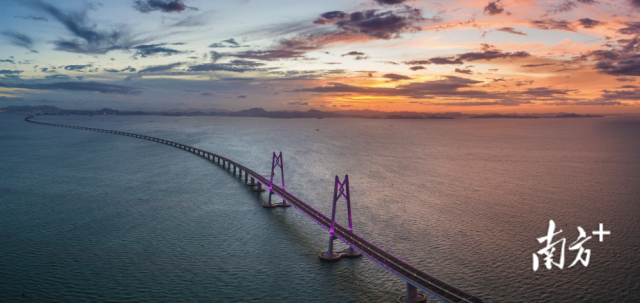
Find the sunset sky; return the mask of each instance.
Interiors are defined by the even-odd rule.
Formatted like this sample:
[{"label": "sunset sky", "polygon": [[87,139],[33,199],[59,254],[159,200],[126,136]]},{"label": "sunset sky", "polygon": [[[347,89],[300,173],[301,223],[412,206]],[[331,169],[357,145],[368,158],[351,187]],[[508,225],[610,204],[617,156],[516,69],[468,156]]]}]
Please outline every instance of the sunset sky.
[{"label": "sunset sky", "polygon": [[222,1],[140,0],[78,1],[0,0],[0,107],[12,105],[51,105],[68,109],[166,110],[174,109],[237,110],[259,107],[269,110],[334,110],[367,109],[387,111],[506,113],[573,112],[580,113],[640,113],[640,45],[640,1],[580,0],[549,1],[501,0],[405,1],[401,0],[311,1]]}]

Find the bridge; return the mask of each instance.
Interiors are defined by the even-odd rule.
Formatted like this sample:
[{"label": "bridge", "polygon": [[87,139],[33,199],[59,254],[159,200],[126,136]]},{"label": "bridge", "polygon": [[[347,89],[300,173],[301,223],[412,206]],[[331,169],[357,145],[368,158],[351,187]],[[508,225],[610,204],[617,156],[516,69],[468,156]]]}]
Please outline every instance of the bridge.
[{"label": "bridge", "polygon": [[[408,263],[354,233],[352,227],[348,175],[340,182],[336,175],[334,193],[332,218],[328,217],[285,190],[284,177],[284,164],[281,152],[278,156],[273,154],[271,175],[269,179],[230,159],[198,148],[159,138],[126,132],[88,127],[75,126],[42,122],[31,120],[36,116],[30,115],[25,121],[42,125],[65,128],[93,131],[121,135],[153,141],[182,149],[202,157],[219,165],[231,172],[232,166],[234,177],[237,173],[241,180],[244,173],[244,183],[252,187],[255,192],[263,192],[269,189],[269,200],[263,206],[268,208],[293,206],[330,233],[328,251],[320,254],[320,258],[327,261],[335,261],[343,257],[353,257],[364,256],[406,282],[407,293],[398,299],[398,302],[426,302],[427,298],[420,290],[440,300],[455,303],[485,303],[486,301],[454,286],[438,279],[414,267]],[[347,229],[335,221],[336,203],[340,197],[344,197],[347,202],[349,225]],[[333,242],[336,238],[350,246],[346,250],[339,252],[333,252]],[[274,184],[273,179],[276,166],[279,168],[282,176],[282,187]],[[273,193],[283,199],[283,203],[273,203],[271,198]]]}]

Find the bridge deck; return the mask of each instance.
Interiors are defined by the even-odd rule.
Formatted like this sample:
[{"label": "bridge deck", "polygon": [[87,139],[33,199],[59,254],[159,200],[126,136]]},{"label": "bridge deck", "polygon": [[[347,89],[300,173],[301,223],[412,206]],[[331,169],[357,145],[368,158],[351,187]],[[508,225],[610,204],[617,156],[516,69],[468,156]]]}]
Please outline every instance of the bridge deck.
[{"label": "bridge deck", "polygon": [[[336,223],[334,233],[336,237],[360,252],[365,256],[400,278],[422,290],[436,297],[450,302],[461,303],[481,303],[485,301],[417,269],[405,262],[364,239],[340,225]],[[220,155],[168,140],[125,132],[94,128],[48,123],[30,120],[33,116],[24,119],[28,122],[51,126],[95,131],[123,135],[150,140],[180,148],[214,161],[218,159],[231,164],[243,171],[268,188],[271,184],[269,180],[263,176],[246,167]],[[271,188],[276,194],[291,204],[328,231],[331,225],[331,219],[275,184]]]}]

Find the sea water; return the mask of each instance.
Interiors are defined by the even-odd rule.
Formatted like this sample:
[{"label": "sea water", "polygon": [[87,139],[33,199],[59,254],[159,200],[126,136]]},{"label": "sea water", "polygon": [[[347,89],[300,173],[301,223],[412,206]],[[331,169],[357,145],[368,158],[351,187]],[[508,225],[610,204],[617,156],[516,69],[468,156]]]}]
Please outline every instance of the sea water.
[{"label": "sea water", "polygon": [[[273,152],[283,152],[286,190],[330,216],[335,177],[349,175],[354,231],[427,273],[491,302],[640,302],[640,120],[627,118],[543,119],[466,119],[440,120],[296,119],[205,117],[122,116],[36,116],[36,121],[95,127],[147,135],[183,143],[230,158],[265,176],[269,176]],[[119,135],[44,126],[25,122],[23,116],[0,113],[0,302],[394,302],[406,291],[404,282],[364,257],[326,264],[317,255],[328,248],[328,233],[294,208],[264,209],[261,205],[268,195],[254,193],[238,177],[207,160],[171,146]],[[546,246],[535,239],[546,235],[550,220],[554,220],[558,234],[553,241],[566,238],[564,268],[546,269],[542,254],[539,270],[532,271],[532,255]],[[582,246],[591,251],[589,264],[568,268],[578,253],[567,249],[578,237],[578,225],[589,235],[602,224],[612,235],[588,239]],[[344,226],[347,222],[345,200],[339,200],[337,218]],[[553,259],[559,261],[559,245]],[[279,171],[274,178],[280,184]]]}]

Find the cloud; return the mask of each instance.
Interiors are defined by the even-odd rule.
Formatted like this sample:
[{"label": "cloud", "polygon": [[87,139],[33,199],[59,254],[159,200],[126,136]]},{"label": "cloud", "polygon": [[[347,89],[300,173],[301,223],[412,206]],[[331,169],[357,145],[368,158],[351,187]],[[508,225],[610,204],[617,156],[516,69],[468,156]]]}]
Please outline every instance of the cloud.
[{"label": "cloud", "polygon": [[245,95],[238,95],[237,98],[243,98],[243,99],[248,97]]},{"label": "cloud", "polygon": [[260,68],[260,66],[264,66],[266,64],[258,62],[243,60],[234,60],[228,63],[208,63],[192,66],[187,70],[196,72],[203,71],[224,71],[241,73],[253,71],[267,71],[275,68]]},{"label": "cloud", "polygon": [[167,43],[161,43],[159,44],[143,45],[135,46],[134,48],[136,51],[134,55],[140,56],[144,58],[147,57],[156,55],[165,56],[169,56],[177,54],[181,54],[185,52],[163,47]]},{"label": "cloud", "polygon": [[411,65],[423,65],[428,64],[445,65],[450,64],[459,65],[464,63],[464,61],[472,61],[483,60],[488,61],[496,59],[514,59],[525,58],[531,56],[528,52],[523,51],[513,52],[504,52],[491,45],[483,43],[480,52],[470,52],[456,55],[455,57],[438,57],[425,60],[416,60],[403,62],[404,64]]},{"label": "cloud", "polygon": [[232,56],[245,59],[253,59],[270,61],[292,59],[297,59],[304,58],[305,52],[301,51],[282,49],[275,49],[277,50],[257,51],[248,51],[232,55]]},{"label": "cloud", "polygon": [[592,5],[598,3],[596,0],[576,0],[579,2],[583,4]]},{"label": "cloud", "polygon": [[534,27],[539,29],[548,30],[562,30],[574,32],[576,31],[571,27],[570,26],[570,22],[562,20],[550,19],[544,19],[542,20],[533,20],[529,23]]},{"label": "cloud", "polygon": [[351,51],[351,52],[341,55],[342,57],[347,56],[361,56],[365,55],[365,53],[356,51]]},{"label": "cloud", "polygon": [[457,73],[469,74],[469,75],[474,73],[470,70],[464,69],[465,70],[461,69],[456,68],[455,71]]},{"label": "cloud", "polygon": [[616,78],[617,81],[624,82],[635,81],[635,79],[633,78],[626,78],[622,77],[620,78]]},{"label": "cloud", "polygon": [[574,9],[577,5],[575,2],[570,1],[566,1],[556,6],[555,8],[546,10],[545,16],[547,15],[570,12],[570,11]]},{"label": "cloud", "polygon": [[521,67],[538,67],[543,66],[556,65],[552,63],[546,63],[544,64],[533,64],[521,65]]},{"label": "cloud", "polygon": [[578,20],[578,22],[585,28],[593,28],[595,27],[603,24],[602,22],[588,18],[583,18]]},{"label": "cloud", "polygon": [[9,59],[0,59],[0,62],[5,62],[13,64],[15,64],[15,62],[13,60]]},{"label": "cloud", "polygon": [[617,30],[617,32],[623,34],[628,35],[632,35],[640,33],[640,22],[627,22],[625,23],[624,23],[627,27],[622,28]]},{"label": "cloud", "polygon": [[536,88],[530,88],[523,92],[523,94],[527,95],[531,95],[539,97],[552,97],[555,95],[563,95],[575,90],[561,89],[552,89],[545,87],[540,87]]},{"label": "cloud", "polygon": [[495,30],[509,33],[519,35],[528,36],[527,34],[517,30],[511,27],[503,27]]},{"label": "cloud", "polygon": [[386,82],[391,82],[403,80],[408,80],[413,79],[413,78],[403,75],[402,75],[391,73],[381,76],[390,80]]},{"label": "cloud", "polygon": [[74,71],[82,71],[86,68],[89,68],[93,66],[90,64],[87,65],[68,65],[64,67],[65,70]]},{"label": "cloud", "polygon": [[214,43],[208,46],[210,48],[234,48],[245,47],[248,45],[241,45],[232,38],[229,39],[225,40],[224,40],[218,43]]},{"label": "cloud", "polygon": [[407,0],[373,0],[376,2],[381,5],[394,5],[401,4]]},{"label": "cloud", "polygon": [[638,89],[635,89],[631,90],[617,90],[613,91],[609,90],[603,90],[603,95],[601,96],[605,99],[612,100],[640,100],[640,90]]},{"label": "cloud", "polygon": [[24,71],[21,70],[0,70],[0,75],[18,75]]},{"label": "cloud", "polygon": [[483,83],[480,81],[454,76],[446,76],[441,80],[437,80],[405,84],[394,87],[362,87],[339,83],[329,83],[329,86],[322,86],[310,88],[297,89],[293,92],[334,93],[356,93],[366,95],[391,96],[403,96],[411,98],[423,99],[425,98],[430,99],[436,96],[454,96],[495,99],[503,98],[505,94],[499,93],[490,93],[485,91],[473,90],[458,90],[462,88],[469,88],[476,84]]},{"label": "cloud", "polygon": [[413,71],[422,70],[426,70],[426,68],[422,66],[413,66],[409,68]]},{"label": "cloud", "polygon": [[21,18],[26,20],[43,21],[48,22],[48,19],[42,16],[35,16],[28,14],[30,15],[15,15],[14,18]]},{"label": "cloud", "polygon": [[182,90],[183,92],[192,93],[198,93],[199,95],[206,96],[211,96],[215,95],[214,93],[210,91],[196,90]]},{"label": "cloud", "polygon": [[179,62],[178,62],[170,64],[164,65],[151,66],[141,70],[137,72],[140,73],[149,73],[162,72],[167,71],[179,66],[183,65],[185,63]]},{"label": "cloud", "polygon": [[29,37],[26,35],[19,33],[15,31],[11,31],[7,30],[2,32],[2,35],[6,36],[9,40],[11,44],[31,50],[33,46],[33,40]]},{"label": "cloud", "polygon": [[136,69],[129,66],[128,67],[120,70],[114,69],[102,69],[105,71],[110,73],[127,72],[135,72],[136,70]]},{"label": "cloud", "polygon": [[407,32],[416,32],[421,30],[419,24],[427,20],[422,16],[421,9],[414,8],[406,5],[396,10],[388,11],[384,11],[373,9],[364,11],[360,11],[348,14],[340,11],[335,11],[324,13],[312,23],[322,25],[333,25],[342,32],[332,33],[335,35],[347,34],[355,37],[360,36],[364,36],[370,39],[390,39],[400,37],[400,34]]},{"label": "cloud", "polygon": [[422,60],[404,61],[403,63],[407,65],[423,65],[434,64],[438,65],[453,64],[463,64],[463,62],[458,59],[454,59],[454,57],[437,57],[426,60]]},{"label": "cloud", "polygon": [[183,0],[134,0],[134,9],[138,11],[143,13],[147,13],[155,11],[160,11],[168,13],[175,12],[182,12],[188,8],[190,9],[197,10],[197,8],[189,7],[185,5]]},{"label": "cloud", "polygon": [[92,54],[104,54],[112,50],[116,50],[129,49],[133,43],[129,38],[127,33],[122,28],[118,29],[112,29],[104,31],[100,31],[96,29],[96,25],[92,24],[88,21],[86,9],[80,11],[70,12],[65,12],[50,4],[38,0],[34,0],[26,3],[49,14],[62,24],[70,33],[77,38],[70,40],[59,39],[53,42],[56,46],[56,50],[75,53]]},{"label": "cloud", "polygon": [[61,81],[68,81],[72,79],[72,78],[67,75],[61,74],[57,74],[55,75],[51,75],[45,76],[46,81],[47,80],[51,80],[56,81],[54,80]]},{"label": "cloud", "polygon": [[306,106],[310,104],[307,102],[292,101],[288,101],[290,102],[287,102],[287,104],[291,105],[302,106]]},{"label": "cloud", "polygon": [[500,4],[500,0],[496,0],[496,1],[489,2],[484,8],[484,14],[489,15],[496,15],[501,13],[505,10],[501,2]]},{"label": "cloud", "polygon": [[523,51],[513,52],[515,53],[507,52],[503,52],[499,50],[488,50],[483,52],[471,52],[458,55],[457,60],[469,61],[473,61],[482,60],[488,61],[496,59],[508,59],[525,58],[531,55],[527,52]]},{"label": "cloud", "polygon": [[80,91],[90,91],[108,94],[125,94],[132,95],[141,93],[144,88],[135,86],[130,86],[110,84],[90,81],[92,82],[61,82],[45,84],[41,83],[32,84],[26,83],[8,83],[0,82],[0,87],[25,89],[46,90],[57,90]]}]

